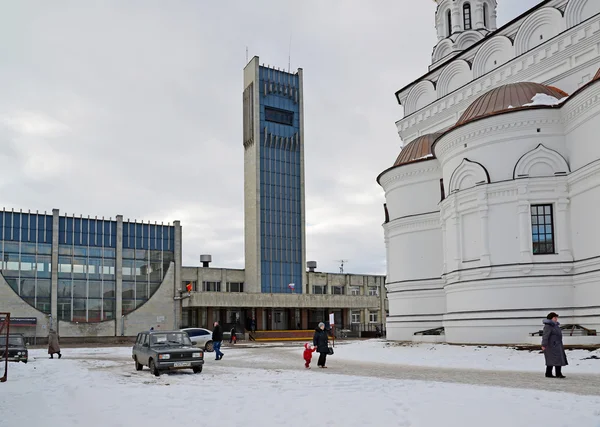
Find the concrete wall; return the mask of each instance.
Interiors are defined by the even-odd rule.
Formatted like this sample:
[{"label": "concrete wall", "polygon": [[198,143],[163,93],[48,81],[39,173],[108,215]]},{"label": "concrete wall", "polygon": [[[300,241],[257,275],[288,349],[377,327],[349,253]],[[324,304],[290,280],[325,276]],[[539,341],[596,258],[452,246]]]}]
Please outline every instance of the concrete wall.
[{"label": "concrete wall", "polygon": [[21,299],[8,284],[0,273],[0,312],[9,312],[12,317],[33,317],[37,318],[37,324],[36,328],[30,327],[15,327],[10,330],[13,332],[22,333],[29,337],[37,334],[37,337],[47,337],[51,325],[50,316],[43,313],[33,307]]},{"label": "concrete wall", "polygon": [[[175,274],[175,264],[171,263],[163,281],[152,297],[144,304],[132,312],[124,316],[124,336],[134,336],[141,331],[148,330],[152,327],[162,330],[170,330],[178,327],[177,323],[178,319],[175,317],[178,313],[177,307],[180,307],[180,302],[173,299],[174,280]],[[117,329],[120,330],[121,326],[117,324]]]}]

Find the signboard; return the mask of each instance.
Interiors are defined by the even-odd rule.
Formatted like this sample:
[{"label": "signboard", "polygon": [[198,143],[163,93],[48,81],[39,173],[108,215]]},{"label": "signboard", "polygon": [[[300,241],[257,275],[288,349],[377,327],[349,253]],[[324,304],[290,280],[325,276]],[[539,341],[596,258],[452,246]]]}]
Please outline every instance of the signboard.
[{"label": "signboard", "polygon": [[334,325],[335,320],[334,319],[334,313],[330,313],[329,316],[329,323],[332,328]]},{"label": "signboard", "polygon": [[[37,325],[37,318],[35,317],[12,317],[11,315],[10,321],[10,325],[13,326],[33,326]],[[0,318],[0,322],[6,321],[5,320],[5,316],[1,316]]]}]

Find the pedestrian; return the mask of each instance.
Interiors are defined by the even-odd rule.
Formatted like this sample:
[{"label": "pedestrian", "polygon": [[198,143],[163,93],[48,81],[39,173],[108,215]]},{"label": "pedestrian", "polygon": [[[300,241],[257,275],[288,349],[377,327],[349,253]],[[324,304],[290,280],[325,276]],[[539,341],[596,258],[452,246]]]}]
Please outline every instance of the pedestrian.
[{"label": "pedestrian", "polygon": [[57,333],[54,329],[50,329],[49,331],[48,342],[48,355],[49,353],[51,359],[54,359],[53,354],[58,354],[58,358],[60,359],[62,357],[60,348],[59,343],[59,337]]},{"label": "pedestrian", "polygon": [[312,358],[312,353],[316,351],[315,347],[309,343],[305,343],[303,355],[303,357],[305,361],[305,368],[310,369],[310,365]]},{"label": "pedestrian", "polygon": [[235,344],[237,341],[237,337],[236,333],[235,326],[231,329],[230,334],[230,343]]},{"label": "pedestrian", "polygon": [[315,333],[313,339],[313,344],[316,348],[316,350],[319,354],[318,365],[321,368],[326,368],[326,358],[329,352],[328,337],[327,331],[325,329],[325,324],[322,322],[320,322],[315,330]]},{"label": "pedestrian", "polygon": [[[549,378],[566,378],[562,373],[562,367],[568,365],[567,359],[563,344],[562,333],[558,319],[558,314],[552,312],[547,315],[547,318],[543,320],[544,327],[542,341],[542,350],[544,353],[546,365],[546,371],[545,376]],[[552,375],[553,367],[554,367],[556,375]]]},{"label": "pedestrian", "polygon": [[221,360],[224,354],[222,353],[220,349],[222,344],[223,334],[222,329],[218,322],[214,322],[214,327],[212,335],[213,345],[214,350],[216,354],[216,359],[214,360]]},{"label": "pedestrian", "polygon": [[256,331],[256,320],[253,318],[252,317],[251,324],[251,329],[252,333],[255,333]]}]

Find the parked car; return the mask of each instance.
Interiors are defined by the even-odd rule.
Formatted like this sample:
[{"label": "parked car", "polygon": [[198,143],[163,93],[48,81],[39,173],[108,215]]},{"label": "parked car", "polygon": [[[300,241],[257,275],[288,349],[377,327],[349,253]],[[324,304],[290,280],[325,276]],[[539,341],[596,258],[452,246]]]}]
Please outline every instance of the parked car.
[{"label": "parked car", "polygon": [[185,331],[188,335],[192,341],[196,342],[196,346],[203,349],[207,352],[213,352],[214,350],[212,338],[212,331],[202,328],[185,328],[180,331]]},{"label": "parked car", "polygon": [[[24,336],[18,333],[8,335],[8,360],[11,361],[27,363],[28,361],[28,351]],[[0,337],[0,358],[4,358],[4,354],[6,350],[6,346],[7,342],[6,335]]]},{"label": "parked car", "polygon": [[198,373],[202,372],[204,361],[204,352],[194,347],[196,343],[191,341],[187,333],[179,331],[151,331],[139,333],[132,350],[132,357],[135,363],[135,367],[137,371],[141,371],[147,365],[154,376],[158,376],[164,371],[180,369],[192,369],[194,373]]}]

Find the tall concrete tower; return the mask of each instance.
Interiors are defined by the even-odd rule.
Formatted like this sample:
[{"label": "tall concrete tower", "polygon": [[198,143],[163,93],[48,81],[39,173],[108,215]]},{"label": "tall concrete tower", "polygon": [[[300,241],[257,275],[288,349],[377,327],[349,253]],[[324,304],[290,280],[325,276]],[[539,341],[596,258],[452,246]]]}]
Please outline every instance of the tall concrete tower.
[{"label": "tall concrete tower", "polygon": [[303,293],[306,282],[305,219],[303,96],[302,68],[292,73],[259,64],[259,58],[255,56],[244,68],[243,119],[245,221],[245,271],[247,292],[278,293]]}]

